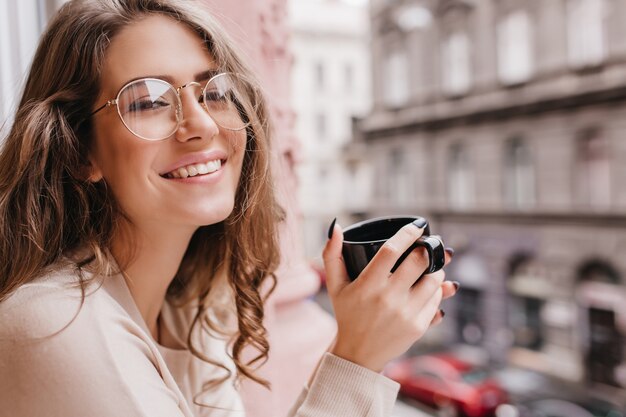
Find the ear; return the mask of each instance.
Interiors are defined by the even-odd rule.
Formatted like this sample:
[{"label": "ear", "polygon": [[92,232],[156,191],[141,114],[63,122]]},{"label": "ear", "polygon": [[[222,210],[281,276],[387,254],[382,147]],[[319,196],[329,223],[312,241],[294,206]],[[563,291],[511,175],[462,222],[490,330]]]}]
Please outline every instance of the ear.
[{"label": "ear", "polygon": [[92,183],[97,183],[103,179],[103,175],[102,171],[92,155],[89,155],[88,162],[84,167],[85,176],[88,181]]},{"label": "ear", "polygon": [[93,173],[95,174],[91,174],[88,178],[88,182],[89,181],[93,183],[96,183],[102,180],[103,178],[104,177],[100,174],[102,173]]}]

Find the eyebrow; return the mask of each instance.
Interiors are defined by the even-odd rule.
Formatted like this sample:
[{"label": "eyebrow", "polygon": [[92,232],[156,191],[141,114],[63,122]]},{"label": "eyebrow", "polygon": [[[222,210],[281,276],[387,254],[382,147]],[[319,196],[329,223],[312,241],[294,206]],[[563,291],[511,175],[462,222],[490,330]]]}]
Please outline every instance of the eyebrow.
[{"label": "eyebrow", "polygon": [[[174,86],[174,78],[169,75],[143,75],[128,80],[121,85],[124,86],[134,81],[147,78],[153,78],[160,79],[166,81]],[[221,72],[219,69],[215,68],[214,69],[210,69],[194,74],[194,81],[201,81],[208,80]]]}]

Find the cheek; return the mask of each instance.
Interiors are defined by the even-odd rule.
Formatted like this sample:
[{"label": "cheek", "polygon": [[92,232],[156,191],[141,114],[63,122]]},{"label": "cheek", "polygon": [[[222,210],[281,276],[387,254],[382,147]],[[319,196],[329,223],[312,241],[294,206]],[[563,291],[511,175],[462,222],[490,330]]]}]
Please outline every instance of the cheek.
[{"label": "cheek", "polygon": [[138,162],[140,153],[135,151],[132,147],[120,146],[110,143],[105,146],[101,146],[97,151],[95,158],[102,170],[105,179],[111,181],[128,171],[133,171],[141,165]]},{"label": "cheek", "polygon": [[96,137],[92,154],[92,158],[95,164],[100,170],[105,180],[111,187],[114,194],[119,196],[123,192],[122,190],[133,186],[134,179],[145,178],[148,172],[154,151],[154,143],[143,141],[139,141],[134,137],[129,137],[129,132],[114,128],[109,129],[102,129]]},{"label": "cheek", "polygon": [[123,144],[116,139],[124,135],[117,126],[117,123],[108,115],[100,115],[100,119],[94,124],[94,138],[91,151],[91,158],[94,162],[97,168],[101,170],[107,180],[113,166],[118,160],[119,155],[122,153],[120,149]]}]

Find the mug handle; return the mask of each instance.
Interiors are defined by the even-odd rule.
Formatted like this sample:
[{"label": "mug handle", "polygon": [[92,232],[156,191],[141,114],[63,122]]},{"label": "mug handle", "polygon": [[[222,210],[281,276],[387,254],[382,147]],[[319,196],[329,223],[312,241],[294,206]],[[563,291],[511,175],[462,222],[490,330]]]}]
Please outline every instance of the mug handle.
[{"label": "mug handle", "polygon": [[412,245],[403,254],[398,260],[391,271],[393,273],[402,262],[411,252],[413,250],[418,247],[422,247],[426,249],[429,257],[429,264],[424,274],[430,274],[442,269],[445,263],[445,248],[443,242],[438,237],[432,236],[422,236]]},{"label": "mug handle", "polygon": [[442,269],[445,263],[445,248],[443,243],[441,239],[437,237],[433,236],[423,236],[418,239],[414,245],[423,247],[427,250],[429,257],[429,266],[425,273],[426,274],[430,274]]}]

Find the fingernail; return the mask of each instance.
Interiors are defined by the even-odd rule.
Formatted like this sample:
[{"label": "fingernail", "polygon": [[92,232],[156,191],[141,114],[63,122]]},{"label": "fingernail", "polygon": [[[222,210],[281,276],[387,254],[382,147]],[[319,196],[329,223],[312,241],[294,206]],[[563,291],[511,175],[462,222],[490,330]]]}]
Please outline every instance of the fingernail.
[{"label": "fingernail", "polygon": [[440,315],[442,319],[444,318],[446,314],[444,310],[440,309]]},{"label": "fingernail", "polygon": [[328,230],[328,239],[331,239],[333,234],[334,228],[337,218],[334,218]]},{"label": "fingernail", "polygon": [[455,289],[455,291],[459,291],[458,290],[460,287],[460,283],[457,281],[453,281],[452,283]]},{"label": "fingernail", "polygon": [[453,258],[455,253],[454,249],[450,247],[446,247],[445,250],[445,251],[449,256],[451,259]]},{"label": "fingernail", "polygon": [[428,223],[427,220],[421,217],[418,218],[411,223],[417,227],[417,228],[422,229],[426,227]]}]

